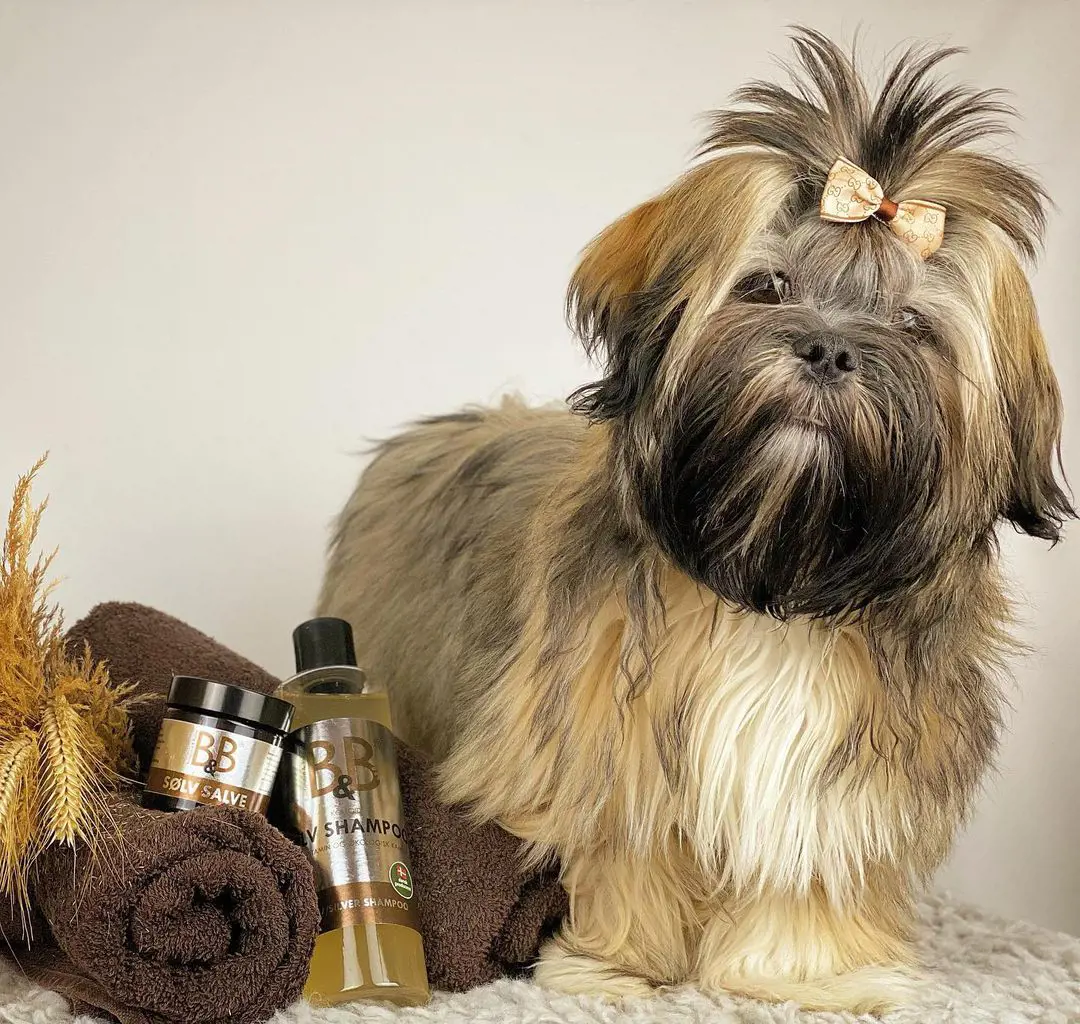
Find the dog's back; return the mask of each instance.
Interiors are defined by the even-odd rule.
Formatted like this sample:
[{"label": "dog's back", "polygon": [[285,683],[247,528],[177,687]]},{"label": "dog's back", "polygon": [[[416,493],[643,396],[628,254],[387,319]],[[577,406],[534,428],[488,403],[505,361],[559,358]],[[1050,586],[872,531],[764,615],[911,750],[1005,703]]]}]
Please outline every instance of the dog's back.
[{"label": "dog's back", "polygon": [[343,617],[353,625],[360,666],[388,686],[396,730],[404,739],[441,757],[447,751],[457,717],[468,712],[469,694],[481,689],[520,632],[515,600],[520,582],[518,564],[533,511],[551,488],[561,466],[571,459],[585,424],[560,408],[530,409],[517,399],[506,399],[499,408],[470,410],[430,420],[380,446],[339,518],[318,608],[319,614]]}]

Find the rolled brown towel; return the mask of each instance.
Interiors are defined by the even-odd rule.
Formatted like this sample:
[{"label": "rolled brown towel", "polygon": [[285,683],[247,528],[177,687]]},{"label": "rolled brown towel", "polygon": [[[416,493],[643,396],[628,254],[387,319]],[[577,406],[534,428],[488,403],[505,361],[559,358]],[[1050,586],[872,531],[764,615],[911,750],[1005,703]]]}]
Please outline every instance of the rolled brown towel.
[{"label": "rolled brown towel", "polygon": [[31,978],[66,995],[82,1007],[106,1012],[125,1024],[160,1024],[210,1022],[217,1024],[257,1024],[300,996],[318,931],[319,917],[310,868],[303,853],[258,815],[221,806],[172,815],[147,810],[121,799],[113,807],[117,836],[93,858],[61,847],[50,851],[40,861],[33,891],[36,911],[48,922],[52,943],[40,941],[19,961]]},{"label": "rolled brown towel", "polygon": [[[474,828],[458,808],[449,807],[437,799],[427,758],[401,744],[398,753],[405,812],[411,835],[410,844],[429,979],[434,988],[462,991],[529,968],[542,942],[567,912],[567,898],[555,871],[521,871],[519,841],[493,823]],[[174,673],[201,675],[268,693],[279,681],[253,663],[176,618],[139,604],[115,602],[99,605],[69,631],[69,644],[89,644],[95,657],[107,660],[113,679],[137,681],[139,692],[155,697],[134,711],[135,746],[145,768],[151,755],[163,709],[162,697]]]}]

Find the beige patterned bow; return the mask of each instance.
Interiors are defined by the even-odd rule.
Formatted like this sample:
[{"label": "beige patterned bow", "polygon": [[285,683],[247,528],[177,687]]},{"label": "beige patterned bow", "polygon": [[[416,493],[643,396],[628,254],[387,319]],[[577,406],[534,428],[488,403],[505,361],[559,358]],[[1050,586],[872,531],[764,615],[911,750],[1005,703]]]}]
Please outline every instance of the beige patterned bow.
[{"label": "beige patterned bow", "polygon": [[820,215],[824,220],[843,223],[864,221],[873,216],[887,223],[891,231],[916,250],[922,259],[928,259],[942,244],[946,209],[939,204],[925,200],[912,199],[896,203],[885,197],[880,184],[866,172],[847,160],[839,158],[830,170],[820,204]]}]

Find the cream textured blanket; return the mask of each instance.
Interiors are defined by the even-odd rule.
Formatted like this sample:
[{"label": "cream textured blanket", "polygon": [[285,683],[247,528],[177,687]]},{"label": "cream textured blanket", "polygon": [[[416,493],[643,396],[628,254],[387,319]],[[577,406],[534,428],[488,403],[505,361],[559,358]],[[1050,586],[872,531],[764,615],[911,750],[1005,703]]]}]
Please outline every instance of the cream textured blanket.
[{"label": "cream textured blanket", "polygon": [[[890,1024],[1075,1024],[1080,1021],[1080,939],[1027,924],[998,918],[943,896],[931,896],[922,905],[922,944],[929,977],[919,1002],[884,1018]],[[792,1006],[778,1006],[737,999],[709,999],[687,986],[650,999],[614,1006],[595,999],[551,995],[523,981],[501,981],[460,995],[438,994],[427,1008],[398,1011],[383,1005],[352,1004],[332,1009],[315,1009],[301,1002],[276,1015],[273,1024],[462,1024],[508,1022],[547,1024],[640,1024],[839,1024],[852,1018],[840,1014],[800,1012]],[[0,1020],[13,1024],[71,1024],[72,1017],[63,998],[28,984],[7,961],[0,959]]]}]

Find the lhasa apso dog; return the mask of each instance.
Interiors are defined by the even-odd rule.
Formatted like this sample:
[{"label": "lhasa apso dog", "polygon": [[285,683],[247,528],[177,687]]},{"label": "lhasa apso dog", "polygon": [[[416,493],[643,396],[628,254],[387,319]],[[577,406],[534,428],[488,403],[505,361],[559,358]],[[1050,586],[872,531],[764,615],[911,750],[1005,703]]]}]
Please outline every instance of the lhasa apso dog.
[{"label": "lhasa apso dog", "polygon": [[934,73],[948,51],[908,51],[872,97],[848,54],[813,30],[793,36],[801,69],[792,89],[755,82],[712,118],[699,161],[666,191],[619,218],[588,246],[568,290],[571,318],[588,351],[603,357],[603,377],[574,395],[571,409],[531,409],[516,401],[432,419],[381,446],[339,520],[319,610],[352,621],[364,665],[388,683],[399,733],[441,758],[442,795],[526,839],[537,857],[557,856],[573,911],[542,951],[536,978],[555,990],[622,995],[677,981],[811,1007],[877,1011],[904,1000],[918,974],[911,940],[914,892],[945,856],[995,749],[1010,612],[994,532],[1001,520],[1052,542],[1072,508],[1055,475],[1062,409],[1022,262],[1035,254],[1044,222],[1044,193],[1028,173],[968,145],[1001,130],[1009,110],[996,93],[938,84]]}]

